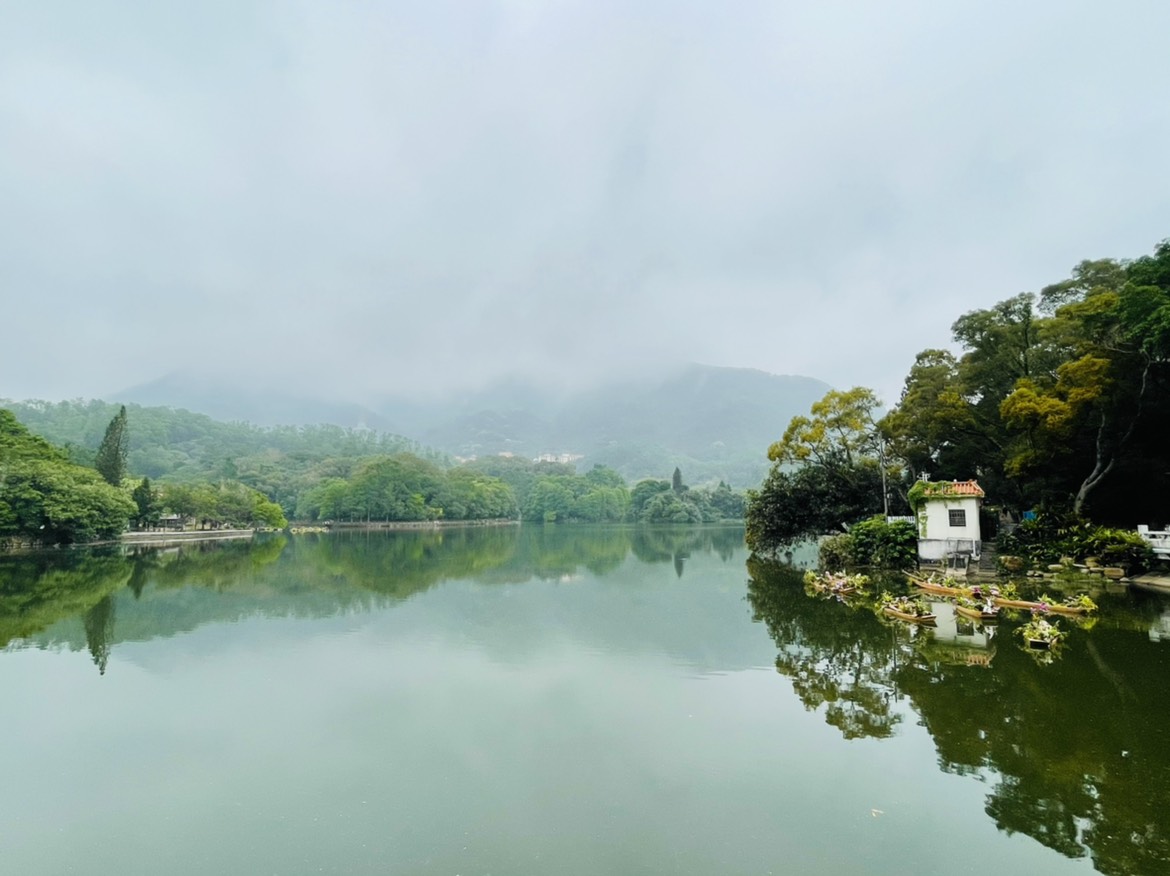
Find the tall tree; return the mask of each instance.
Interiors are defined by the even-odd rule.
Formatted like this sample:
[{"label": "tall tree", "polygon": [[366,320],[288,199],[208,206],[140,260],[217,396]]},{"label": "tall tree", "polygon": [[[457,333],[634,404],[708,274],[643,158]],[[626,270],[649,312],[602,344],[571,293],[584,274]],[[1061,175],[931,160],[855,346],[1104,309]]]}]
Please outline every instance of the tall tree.
[{"label": "tall tree", "polygon": [[964,351],[957,360],[944,351],[924,350],[910,372],[900,405],[881,422],[893,450],[915,471],[945,477],[978,477],[996,503],[1022,509],[1046,504],[1122,524],[1161,519],[1168,511],[1164,497],[1170,492],[1170,458],[1164,424],[1170,420],[1170,241],[1164,241],[1150,255],[1131,261],[1104,259],[1079,263],[1066,280],[1045,287],[1038,297],[1026,293],[958,318],[951,330]]},{"label": "tall tree", "polygon": [[110,485],[119,486],[126,474],[126,464],[128,449],[127,414],[124,404],[108,425],[95,460],[95,468]]},{"label": "tall tree", "polygon": [[136,523],[139,528],[158,523],[160,512],[155,494],[148,478],[143,478],[132,492],[132,498],[137,507]]},{"label": "tall tree", "polygon": [[675,467],[672,477],[672,490],[677,494],[683,491],[684,487],[680,467]]},{"label": "tall tree", "polygon": [[[1073,493],[1073,511],[1080,515],[1103,483],[1136,454],[1132,446],[1142,424],[1164,406],[1164,385],[1170,360],[1170,242],[1162,242],[1153,254],[1125,265],[1109,260],[1081,263],[1068,281],[1045,288],[1042,300],[1055,309],[1054,323],[1063,342],[1065,360],[1055,369],[1056,380],[1037,385],[1023,380],[1003,403],[1000,413],[1025,436],[1022,452],[1008,462],[1026,472],[1030,468],[1051,469],[1055,462],[1076,473],[1079,482],[1065,485],[1066,493]],[[1144,467],[1154,470],[1165,467],[1148,458]]]},{"label": "tall tree", "polygon": [[811,417],[799,416],[792,418],[782,438],[769,447],[768,458],[776,464],[813,464],[823,468],[833,477],[850,484],[859,483],[858,468],[870,464],[875,466],[881,439],[873,415],[880,403],[872,390],[864,387],[855,387],[847,391],[832,390],[810,407]]},{"label": "tall tree", "polygon": [[797,540],[837,529],[884,510],[886,493],[883,437],[873,416],[880,403],[871,389],[857,386],[847,391],[831,391],[811,406],[810,415],[794,417],[780,440],[772,444],[767,453],[773,468],[760,489],[748,491],[745,515],[747,544],[756,553],[771,553]]}]

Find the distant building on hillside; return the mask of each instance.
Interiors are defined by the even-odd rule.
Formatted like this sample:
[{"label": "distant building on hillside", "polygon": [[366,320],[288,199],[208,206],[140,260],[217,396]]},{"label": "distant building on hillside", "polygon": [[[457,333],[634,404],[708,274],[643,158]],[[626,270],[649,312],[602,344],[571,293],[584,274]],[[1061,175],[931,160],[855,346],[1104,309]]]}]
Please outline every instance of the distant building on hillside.
[{"label": "distant building on hillside", "polygon": [[911,492],[918,529],[918,550],[920,560],[932,562],[962,561],[979,558],[981,549],[980,508],[985,494],[975,480],[933,482],[924,480],[915,485]]},{"label": "distant building on hillside", "polygon": [[558,454],[548,453],[542,453],[533,460],[535,462],[545,462],[567,464],[573,463],[584,458],[584,454],[562,453]]}]

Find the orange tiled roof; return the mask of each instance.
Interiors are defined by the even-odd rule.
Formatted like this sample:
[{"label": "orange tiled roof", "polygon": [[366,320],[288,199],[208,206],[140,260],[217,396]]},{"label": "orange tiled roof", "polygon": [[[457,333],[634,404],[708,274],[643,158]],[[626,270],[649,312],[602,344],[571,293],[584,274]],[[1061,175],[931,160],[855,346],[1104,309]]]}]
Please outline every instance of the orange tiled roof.
[{"label": "orange tiled roof", "polygon": [[968,480],[964,481],[931,481],[925,482],[925,498],[953,497],[958,496],[984,497],[985,493],[975,480]]}]

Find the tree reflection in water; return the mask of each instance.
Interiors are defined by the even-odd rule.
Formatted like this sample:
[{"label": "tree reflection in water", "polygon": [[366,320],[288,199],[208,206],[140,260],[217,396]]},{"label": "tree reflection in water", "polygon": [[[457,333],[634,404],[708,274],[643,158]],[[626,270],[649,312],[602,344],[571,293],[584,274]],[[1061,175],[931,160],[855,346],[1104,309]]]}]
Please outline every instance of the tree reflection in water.
[{"label": "tree reflection in water", "polygon": [[1130,621],[1142,605],[1118,603],[1111,607],[1118,615],[1090,630],[1073,630],[1059,661],[1040,665],[1015,642],[1001,646],[990,666],[972,666],[940,646],[934,635],[923,630],[893,632],[871,611],[805,595],[798,572],[781,564],[751,560],[749,597],[756,619],[764,622],[779,650],[777,665],[808,709],[824,709],[826,720],[847,738],[891,736],[907,709],[915,713],[933,738],[942,771],[979,777],[991,784],[985,810],[1002,831],[1022,833],[1071,858],[1090,856],[1097,869],[1107,874],[1170,873],[1170,726],[1165,713],[1170,699],[1170,649]]}]

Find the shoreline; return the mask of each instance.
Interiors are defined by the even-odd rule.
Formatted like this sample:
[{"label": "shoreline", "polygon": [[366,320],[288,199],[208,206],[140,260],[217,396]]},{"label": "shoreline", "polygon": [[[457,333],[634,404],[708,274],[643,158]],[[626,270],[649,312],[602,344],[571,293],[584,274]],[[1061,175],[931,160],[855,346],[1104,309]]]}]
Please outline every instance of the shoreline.
[{"label": "shoreline", "polygon": [[253,529],[240,529],[222,530],[202,530],[159,532],[131,532],[123,533],[116,542],[123,545],[157,545],[220,540],[251,539],[257,531]]},{"label": "shoreline", "polygon": [[330,532],[336,531],[425,530],[485,526],[500,526],[519,525],[521,521],[513,518],[493,518],[482,520],[445,520],[423,521],[372,521],[350,522],[332,522],[328,524],[308,524],[290,523],[290,529],[294,530],[299,527],[321,529]]}]

